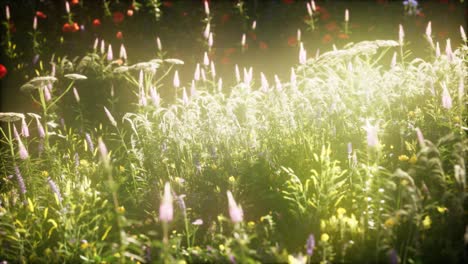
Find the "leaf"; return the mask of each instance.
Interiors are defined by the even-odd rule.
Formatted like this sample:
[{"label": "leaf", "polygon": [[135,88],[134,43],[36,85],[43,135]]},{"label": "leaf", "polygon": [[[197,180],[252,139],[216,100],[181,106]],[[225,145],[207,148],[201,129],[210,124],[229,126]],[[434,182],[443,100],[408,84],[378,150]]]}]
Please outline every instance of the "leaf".
[{"label": "leaf", "polygon": [[106,230],[101,238],[101,241],[104,241],[107,237],[112,228],[112,226],[109,226]]}]

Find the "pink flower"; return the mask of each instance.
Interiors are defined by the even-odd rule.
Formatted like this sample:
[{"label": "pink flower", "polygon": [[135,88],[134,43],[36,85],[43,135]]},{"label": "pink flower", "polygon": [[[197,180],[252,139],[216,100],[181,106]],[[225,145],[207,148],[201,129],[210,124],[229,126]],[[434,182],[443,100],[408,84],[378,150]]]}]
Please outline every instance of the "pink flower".
[{"label": "pink flower", "polygon": [[235,201],[231,192],[229,191],[227,191],[228,202],[229,210],[229,214],[232,222],[237,223],[242,222],[243,220],[243,211],[241,207],[237,205]]},{"label": "pink flower", "polygon": [[164,193],[162,201],[160,205],[159,214],[160,214],[159,219],[163,222],[167,223],[173,220],[173,198],[171,192],[170,185],[167,181],[164,187]]}]

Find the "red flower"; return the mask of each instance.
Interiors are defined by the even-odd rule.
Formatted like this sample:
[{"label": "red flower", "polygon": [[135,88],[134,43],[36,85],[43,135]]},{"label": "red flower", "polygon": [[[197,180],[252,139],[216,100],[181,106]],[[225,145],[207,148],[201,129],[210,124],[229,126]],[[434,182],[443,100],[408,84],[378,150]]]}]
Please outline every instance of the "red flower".
[{"label": "red flower", "polygon": [[72,5],[76,5],[79,4],[79,0],[72,0],[71,3]]},{"label": "red flower", "polygon": [[259,48],[263,50],[269,49],[268,48],[268,46],[265,42],[261,41],[259,43]]},{"label": "red flower", "polygon": [[333,38],[330,34],[326,34],[322,39],[322,43],[326,44],[331,42],[333,39]]},{"label": "red flower", "polygon": [[127,12],[127,16],[129,16],[129,17],[133,16],[134,11],[132,9],[128,9]]},{"label": "red flower", "polygon": [[95,18],[92,22],[92,25],[95,27],[97,27],[101,25],[101,21],[100,20],[96,18],[96,20]]},{"label": "red flower", "polygon": [[36,14],[37,17],[43,19],[47,18],[47,15],[40,11],[37,11]]},{"label": "red flower", "polygon": [[114,12],[113,15],[113,21],[116,25],[117,24],[121,23],[124,19],[124,14],[121,12]]},{"label": "red flower", "polygon": [[65,23],[62,28],[62,31],[65,32],[70,32],[72,31],[72,27],[69,23]]},{"label": "red flower", "polygon": [[123,37],[123,35],[121,31],[118,31],[116,34],[116,38],[118,39],[122,39]]},{"label": "red flower", "polygon": [[163,6],[168,7],[172,7],[173,5],[174,4],[170,1],[163,1],[162,4]]},{"label": "red flower", "polygon": [[283,0],[283,3],[287,4],[291,4],[294,3],[294,0]]},{"label": "red flower", "polygon": [[62,28],[62,31],[65,32],[76,32],[80,30],[80,27],[79,26],[76,22],[72,24],[70,23],[65,23]]},{"label": "red flower", "polygon": [[338,33],[338,38],[343,39],[349,39],[349,35],[345,33],[340,33],[339,35]]},{"label": "red flower", "polygon": [[293,47],[297,45],[298,41],[296,37],[297,36],[291,36],[289,37],[288,38],[288,42],[287,40],[288,46],[289,46]]},{"label": "red flower", "polygon": [[5,66],[1,64],[0,65],[0,79],[3,79],[4,77],[7,73],[8,72]]}]

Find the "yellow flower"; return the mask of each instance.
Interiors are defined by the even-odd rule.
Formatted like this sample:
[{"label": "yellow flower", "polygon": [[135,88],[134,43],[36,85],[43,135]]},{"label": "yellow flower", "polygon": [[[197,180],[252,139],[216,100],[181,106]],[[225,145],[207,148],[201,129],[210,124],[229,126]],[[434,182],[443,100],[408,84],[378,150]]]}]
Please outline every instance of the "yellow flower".
[{"label": "yellow flower", "polygon": [[222,244],[220,244],[219,247],[220,251],[224,251],[225,250],[225,246]]},{"label": "yellow flower", "polygon": [[81,159],[80,161],[80,165],[84,167],[85,167],[89,166],[89,162],[85,159]]},{"label": "yellow flower", "polygon": [[125,208],[122,206],[121,206],[117,208],[117,211],[122,214],[125,213]]},{"label": "yellow flower", "polygon": [[417,158],[416,154],[413,154],[409,160],[410,165],[411,164],[415,164],[417,162]]},{"label": "yellow flower", "polygon": [[230,183],[234,183],[235,181],[235,180],[234,176],[230,176],[228,180],[229,180]]},{"label": "yellow flower", "polygon": [[404,180],[401,180],[400,184],[403,186],[409,185],[407,184],[409,183],[406,179],[402,179]]},{"label": "yellow flower", "polygon": [[439,213],[444,213],[448,211],[449,210],[445,207],[439,207],[438,205],[437,209]]},{"label": "yellow flower", "polygon": [[48,171],[45,171],[45,170],[41,172],[41,176],[44,177],[48,177],[49,175]]},{"label": "yellow flower", "polygon": [[391,217],[392,218],[388,218],[384,223],[385,226],[389,228],[393,227],[396,223],[395,218]]},{"label": "yellow flower", "polygon": [[459,116],[455,116],[454,119],[454,121],[458,123],[459,121],[460,123],[460,119]]},{"label": "yellow flower", "polygon": [[399,161],[408,161],[409,159],[410,158],[406,155],[401,155],[398,157]]},{"label": "yellow flower", "polygon": [[125,172],[125,167],[123,166],[119,166],[119,170],[121,173]]},{"label": "yellow flower", "polygon": [[423,227],[426,229],[429,229],[431,227],[432,221],[428,215],[424,218],[424,219],[422,223],[423,223]]},{"label": "yellow flower", "polygon": [[345,209],[341,207],[337,209],[337,213],[339,218],[340,218],[346,213],[346,209]]},{"label": "yellow flower", "polygon": [[410,117],[411,118],[416,116],[414,115],[416,115],[414,111],[409,111],[408,113],[408,117]]},{"label": "yellow flower", "polygon": [[89,247],[89,243],[85,240],[82,240],[81,243],[81,247],[80,245],[81,249],[85,249]]},{"label": "yellow flower", "polygon": [[255,226],[255,222],[251,221],[250,220],[247,224],[249,228],[253,228]]},{"label": "yellow flower", "polygon": [[330,237],[329,236],[327,233],[323,233],[321,236],[321,241],[326,242],[328,241]]}]

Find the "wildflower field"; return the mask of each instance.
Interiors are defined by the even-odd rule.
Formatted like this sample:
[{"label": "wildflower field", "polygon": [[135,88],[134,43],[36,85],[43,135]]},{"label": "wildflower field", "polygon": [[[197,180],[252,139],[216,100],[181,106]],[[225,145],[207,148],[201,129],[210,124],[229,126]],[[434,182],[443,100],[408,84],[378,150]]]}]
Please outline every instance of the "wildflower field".
[{"label": "wildflower field", "polygon": [[[2,6],[0,79],[3,96],[0,121],[0,263],[466,263],[468,239],[466,169],[468,145],[467,79],[468,43],[463,24],[448,29],[431,21],[431,8],[413,0],[393,5],[383,0],[368,2],[384,11],[396,9],[403,22],[386,25],[391,31],[367,28],[368,33],[387,38],[362,37],[363,26],[353,22],[354,8],[342,3],[332,13],[333,1],[220,1],[60,0],[58,7],[48,0],[21,9],[17,1],[7,1]],[[253,11],[266,2],[275,4],[272,15],[296,27],[278,35],[284,41],[277,45],[262,33],[262,23],[270,20]],[[465,9],[462,1],[432,1],[440,10]],[[261,60],[276,56],[287,56],[283,63],[262,71]],[[180,23],[180,32],[165,28],[172,23]],[[146,24],[157,25],[157,30],[140,26]],[[168,38],[176,39],[174,45],[165,45]]]}]

